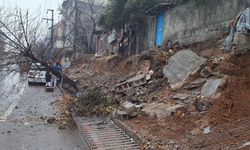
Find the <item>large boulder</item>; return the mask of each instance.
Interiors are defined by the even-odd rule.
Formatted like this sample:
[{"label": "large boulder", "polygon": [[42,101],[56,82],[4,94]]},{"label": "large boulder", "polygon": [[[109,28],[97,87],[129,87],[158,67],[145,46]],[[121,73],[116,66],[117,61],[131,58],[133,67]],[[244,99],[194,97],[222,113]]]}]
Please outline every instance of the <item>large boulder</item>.
[{"label": "large boulder", "polygon": [[178,89],[183,86],[183,85],[186,81],[190,75],[196,73],[206,61],[206,59],[198,56],[198,55],[190,50],[186,49],[188,50],[183,50],[178,52],[173,56],[169,59],[168,64],[164,67],[163,72],[166,77],[167,77],[168,81],[170,84],[171,88],[175,90]]}]

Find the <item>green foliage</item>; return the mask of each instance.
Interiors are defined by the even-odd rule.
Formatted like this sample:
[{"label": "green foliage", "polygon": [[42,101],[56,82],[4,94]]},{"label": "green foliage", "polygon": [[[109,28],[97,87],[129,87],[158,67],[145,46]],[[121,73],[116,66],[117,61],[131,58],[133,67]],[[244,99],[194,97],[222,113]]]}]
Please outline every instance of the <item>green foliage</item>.
[{"label": "green foliage", "polygon": [[77,102],[75,103],[74,108],[74,109],[78,115],[84,116],[95,115],[107,115],[111,113],[115,108],[112,98],[107,97],[102,94],[99,88],[94,88],[85,95],[79,98]]},{"label": "green foliage", "polygon": [[143,24],[145,20],[146,16],[144,13],[145,10],[147,10],[152,7],[161,2],[163,0],[110,0],[110,3],[106,11],[101,16],[99,19],[99,24],[105,28],[109,30],[115,29],[118,30],[124,28],[126,24],[127,25],[134,28],[138,30]]}]

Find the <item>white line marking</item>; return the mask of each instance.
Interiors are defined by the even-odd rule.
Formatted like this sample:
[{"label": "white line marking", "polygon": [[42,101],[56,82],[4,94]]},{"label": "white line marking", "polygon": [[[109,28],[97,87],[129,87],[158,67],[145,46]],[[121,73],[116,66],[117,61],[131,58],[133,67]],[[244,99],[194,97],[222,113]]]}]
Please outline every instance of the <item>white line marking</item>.
[{"label": "white line marking", "polygon": [[13,111],[14,109],[17,105],[20,99],[20,98],[24,91],[25,87],[25,85],[23,85],[20,90],[17,94],[16,98],[15,99],[15,100],[6,111],[0,118],[0,122],[2,122],[6,121],[9,116]]}]

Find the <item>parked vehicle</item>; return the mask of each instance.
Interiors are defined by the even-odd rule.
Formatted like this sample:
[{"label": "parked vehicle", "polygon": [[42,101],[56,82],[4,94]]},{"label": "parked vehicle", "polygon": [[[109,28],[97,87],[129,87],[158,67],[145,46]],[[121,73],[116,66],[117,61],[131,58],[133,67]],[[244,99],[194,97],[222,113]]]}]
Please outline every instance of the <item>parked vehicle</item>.
[{"label": "parked vehicle", "polygon": [[28,83],[29,85],[35,83],[46,83],[45,75],[46,73],[46,67],[42,66],[41,63],[32,63],[32,64],[28,73]]}]

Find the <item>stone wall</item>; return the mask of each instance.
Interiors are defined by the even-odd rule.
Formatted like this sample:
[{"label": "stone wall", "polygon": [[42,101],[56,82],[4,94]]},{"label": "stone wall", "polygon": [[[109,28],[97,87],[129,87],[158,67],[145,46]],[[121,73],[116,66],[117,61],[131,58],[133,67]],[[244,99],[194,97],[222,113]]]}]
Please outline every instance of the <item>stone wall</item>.
[{"label": "stone wall", "polygon": [[[170,39],[171,40],[177,41],[184,44],[189,44],[213,38],[217,38],[221,36],[223,32],[227,31],[228,26],[230,21],[238,15],[241,11],[250,6],[250,0],[204,0],[205,4],[200,6],[196,6],[193,0],[190,0],[183,4],[178,5],[169,10],[166,11],[165,16],[165,22],[164,39],[166,40]],[[146,47],[148,48],[152,47],[152,43]],[[153,35],[151,33],[146,35]],[[152,39],[151,37],[147,39]]]}]

